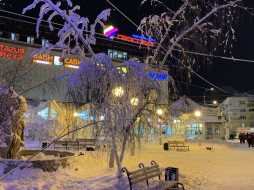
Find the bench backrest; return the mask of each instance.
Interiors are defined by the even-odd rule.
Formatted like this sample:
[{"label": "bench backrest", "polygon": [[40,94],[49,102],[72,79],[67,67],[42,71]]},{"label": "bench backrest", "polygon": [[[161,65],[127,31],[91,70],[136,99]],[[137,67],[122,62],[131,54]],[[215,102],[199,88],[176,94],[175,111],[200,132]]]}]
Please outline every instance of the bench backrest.
[{"label": "bench backrest", "polygon": [[97,139],[92,139],[80,138],[75,139],[80,142],[95,142],[96,140]]},{"label": "bench backrest", "polygon": [[168,140],[168,143],[172,145],[181,145],[179,144],[184,145],[185,143],[185,141],[181,140]]},{"label": "bench backrest", "polygon": [[161,170],[160,169],[158,164],[154,164],[154,165],[147,167],[144,168],[145,170],[147,180],[152,178],[157,177],[160,179],[160,177],[162,174]]},{"label": "bench backrest", "polygon": [[126,172],[127,173],[128,181],[129,179],[130,190],[132,190],[132,186],[135,184],[146,181],[147,183],[147,180],[146,175],[144,170],[146,169],[144,168],[143,168],[133,171],[130,172],[130,170],[129,172],[125,166],[123,169],[122,167],[122,172]]},{"label": "bench backrest", "polygon": [[61,140],[54,141],[54,144],[57,144],[66,145],[66,142],[68,141],[62,140]]},{"label": "bench backrest", "polygon": [[153,178],[155,177],[159,177],[160,180],[160,175],[162,175],[162,173],[160,169],[158,164],[154,164],[154,165],[148,167],[144,167],[143,163],[141,166],[143,167],[139,169],[131,172],[129,171],[124,167],[122,170],[122,171],[126,171],[128,177],[130,188],[132,190],[132,186],[135,184],[146,181],[147,186],[149,185],[149,181],[148,180]]},{"label": "bench backrest", "polygon": [[82,145],[88,145],[95,146],[96,142],[96,139],[91,139],[77,138],[76,140]]},{"label": "bench backrest", "polygon": [[79,145],[79,142],[77,141],[67,141],[67,144],[70,145]]}]

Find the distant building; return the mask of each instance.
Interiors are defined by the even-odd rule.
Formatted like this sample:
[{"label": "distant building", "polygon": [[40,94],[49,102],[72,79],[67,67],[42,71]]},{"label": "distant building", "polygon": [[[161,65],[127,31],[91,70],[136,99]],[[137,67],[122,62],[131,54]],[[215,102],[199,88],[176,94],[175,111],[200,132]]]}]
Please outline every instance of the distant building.
[{"label": "distant building", "polygon": [[[198,138],[199,132],[202,134],[200,134],[202,139],[207,138],[223,138],[225,135],[225,130],[224,128],[225,122],[224,118],[220,117],[218,117],[218,112],[216,108],[204,107],[196,103],[196,102],[189,98],[185,96],[184,96],[180,98],[170,106],[172,109],[172,116],[173,120],[172,124],[173,128],[177,127],[178,126],[183,125],[181,118],[182,114],[189,114],[189,118],[187,123],[184,123],[184,134],[186,139],[193,139]],[[200,117],[196,117],[194,112],[198,110],[202,113]]]},{"label": "distant building", "polygon": [[254,128],[254,96],[250,94],[235,94],[235,96],[229,97],[226,98],[218,107],[220,115],[224,117],[227,123],[227,127],[226,131],[228,135],[232,134],[237,135],[241,132],[248,132],[253,130]]}]

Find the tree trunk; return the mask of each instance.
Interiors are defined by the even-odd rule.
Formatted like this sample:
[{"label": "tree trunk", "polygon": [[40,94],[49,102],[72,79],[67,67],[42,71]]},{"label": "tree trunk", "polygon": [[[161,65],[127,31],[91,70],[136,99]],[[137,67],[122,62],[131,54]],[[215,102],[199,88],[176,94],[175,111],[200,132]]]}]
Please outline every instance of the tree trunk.
[{"label": "tree trunk", "polygon": [[124,137],[122,144],[122,147],[120,155],[120,162],[124,161],[123,160],[124,154],[126,147],[128,137],[127,133]]},{"label": "tree trunk", "polygon": [[115,154],[114,148],[112,146],[110,153],[109,166],[111,168],[115,167],[114,166]]},{"label": "tree trunk", "polygon": [[135,140],[133,139],[131,143],[131,156],[134,156],[135,154]]}]

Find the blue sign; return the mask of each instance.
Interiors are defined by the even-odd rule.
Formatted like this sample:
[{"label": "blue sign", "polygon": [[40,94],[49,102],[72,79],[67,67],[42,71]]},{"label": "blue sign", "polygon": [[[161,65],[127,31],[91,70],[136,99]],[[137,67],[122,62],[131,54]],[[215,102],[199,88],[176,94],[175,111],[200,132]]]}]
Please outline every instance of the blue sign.
[{"label": "blue sign", "polygon": [[160,73],[148,72],[148,76],[153,79],[158,80],[167,80],[168,79],[168,75],[163,73]]},{"label": "blue sign", "polygon": [[139,36],[139,35],[132,34],[133,39],[134,38],[137,38],[142,40],[151,42],[155,42],[155,40],[154,39],[143,36]]}]

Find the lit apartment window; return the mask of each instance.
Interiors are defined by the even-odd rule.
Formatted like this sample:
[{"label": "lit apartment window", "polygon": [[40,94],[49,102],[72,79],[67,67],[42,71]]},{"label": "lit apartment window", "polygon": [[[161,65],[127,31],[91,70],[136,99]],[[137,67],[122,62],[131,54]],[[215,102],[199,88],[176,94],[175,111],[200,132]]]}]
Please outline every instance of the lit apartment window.
[{"label": "lit apartment window", "polygon": [[42,42],[42,46],[45,46],[49,41],[46,39],[42,39],[41,42]]},{"label": "lit apartment window", "polygon": [[34,44],[34,37],[28,36],[27,39],[27,43],[31,43]]},{"label": "lit apartment window", "polygon": [[241,123],[241,127],[245,127],[246,126],[245,123]]},{"label": "lit apartment window", "polygon": [[18,41],[19,39],[19,34],[11,33],[11,40],[13,40]]}]

